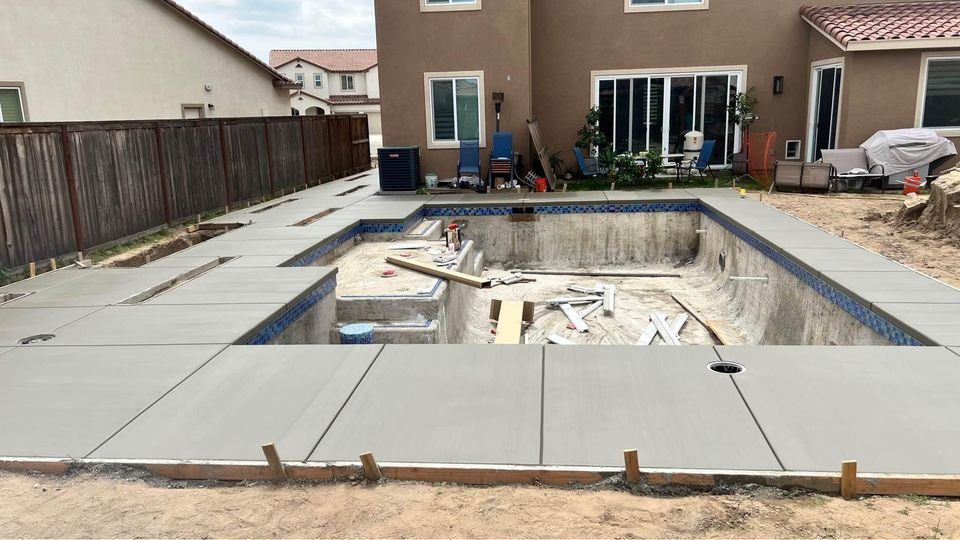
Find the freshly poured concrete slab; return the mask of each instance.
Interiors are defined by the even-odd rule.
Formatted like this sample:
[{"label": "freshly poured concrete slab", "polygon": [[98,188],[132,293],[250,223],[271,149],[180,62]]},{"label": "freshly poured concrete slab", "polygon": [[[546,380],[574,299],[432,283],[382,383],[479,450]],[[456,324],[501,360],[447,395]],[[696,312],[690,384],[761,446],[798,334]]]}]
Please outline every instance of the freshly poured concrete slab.
[{"label": "freshly poured concrete slab", "polygon": [[218,346],[168,347],[20,347],[3,355],[0,364],[0,411],[0,456],[38,458],[83,458],[167,392],[223,349]]},{"label": "freshly poured concrete slab", "polygon": [[907,303],[949,303],[960,304],[960,291],[938,281],[918,273],[897,271],[885,272],[866,272],[828,271],[822,273],[825,280],[850,295],[862,300],[865,304],[902,302]]},{"label": "freshly poured concrete slab", "polygon": [[910,303],[877,303],[872,306],[873,311],[915,337],[926,345],[937,345],[960,346],[960,304]]},{"label": "freshly poured concrete slab", "polygon": [[172,391],[93,454],[92,458],[113,459],[228,460],[264,460],[261,445],[274,441],[282,458],[290,461],[306,459],[382,349],[381,345],[371,346],[264,346],[230,347]]},{"label": "freshly poured concrete slab", "polygon": [[291,257],[309,252],[323,244],[325,239],[314,239],[308,238],[297,240],[251,240],[231,241],[217,238],[192,247],[178,253],[176,257],[195,257],[200,256],[223,257],[247,255],[263,256],[268,255],[278,256],[285,255]]},{"label": "freshly poured concrete slab", "polygon": [[185,268],[108,268],[94,272],[83,278],[66,282],[5,304],[0,309],[48,307],[84,307],[103,306],[122,302],[130,297],[181,276],[189,270]]},{"label": "freshly poured concrete slab", "polygon": [[22,309],[0,309],[0,346],[13,346],[18,345],[21,339],[42,334],[49,334],[57,332],[60,327],[81,319],[103,308],[99,307],[83,307],[81,308],[44,308]]},{"label": "freshly poured concrete slab", "polygon": [[843,460],[857,460],[861,472],[936,474],[960,474],[960,455],[956,451],[960,438],[960,394],[956,390],[956,381],[960,379],[960,360],[945,348],[911,347],[718,347],[718,353],[725,360],[746,366],[745,372],[732,376],[785,468],[792,471],[838,471]]},{"label": "freshly poured concrete slab", "polygon": [[[253,227],[240,229],[226,234],[220,237],[221,241],[229,242],[246,241],[300,240],[311,240],[319,242],[332,238],[350,229],[350,225],[329,225],[316,223],[309,226],[297,227]],[[355,225],[358,220],[353,220],[351,225]]]},{"label": "freshly poured concrete slab", "polygon": [[471,193],[461,193],[445,195],[437,195],[425,205],[428,207],[474,207],[497,206],[521,206],[524,200],[527,196],[527,191],[523,190],[519,193],[515,190],[500,190],[489,194]]},{"label": "freshly poured concrete slab", "polygon": [[545,465],[587,466],[622,466],[624,449],[638,449],[642,466],[662,468],[765,470],[782,470],[730,378],[709,370],[707,365],[720,360],[712,347],[547,346],[544,376],[544,402],[543,457]]},{"label": "freshly poured concrete slab", "polygon": [[285,304],[167,305],[138,304],[131,305],[110,306],[57,330],[55,339],[37,346],[90,345],[234,344],[244,343],[256,334],[256,330],[274,320],[285,309]]},{"label": "freshly poured concrete slab", "polygon": [[850,249],[858,246],[837,236],[819,229],[810,225],[803,224],[795,227],[772,230],[753,230],[752,233],[771,244],[782,252],[790,253],[790,248],[842,249]]},{"label": "freshly poured concrete slab", "polygon": [[326,281],[336,275],[336,267],[305,267],[303,268],[217,268],[191,281],[148,300],[144,304],[155,305],[224,304],[292,303],[319,287]]},{"label": "freshly poured concrete slab", "polygon": [[912,272],[909,268],[863,248],[857,247],[825,250],[812,248],[793,248],[788,251],[799,263],[816,272],[845,271],[870,272]]},{"label": "freshly poured concrete slab", "polygon": [[539,463],[542,346],[527,346],[387,345],[310,458],[311,461],[358,461],[360,453],[372,451],[380,462],[416,462],[502,464],[535,464]]},{"label": "freshly poured concrete slab", "polygon": [[609,203],[625,203],[629,204],[633,203],[654,202],[698,202],[697,198],[684,189],[676,189],[670,190],[665,190],[620,191],[604,192]]},{"label": "freshly poured concrete slab", "polygon": [[33,278],[22,280],[0,288],[0,295],[10,293],[38,292],[52,287],[73,281],[86,278],[98,272],[100,269],[91,268],[87,269],[66,268],[52,272],[48,272],[40,274]]},{"label": "freshly poured concrete slab", "polygon": [[555,204],[559,203],[572,204],[603,204],[607,202],[607,197],[603,191],[572,191],[570,192],[556,192],[534,193],[528,193],[524,201],[525,206],[533,206],[545,204]]}]

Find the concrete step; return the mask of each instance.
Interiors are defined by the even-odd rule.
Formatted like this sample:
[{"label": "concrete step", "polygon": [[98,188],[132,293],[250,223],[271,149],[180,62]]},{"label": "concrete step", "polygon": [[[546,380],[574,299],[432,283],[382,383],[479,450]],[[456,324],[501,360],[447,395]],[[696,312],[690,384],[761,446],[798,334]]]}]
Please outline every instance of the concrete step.
[{"label": "concrete step", "polygon": [[406,239],[417,240],[434,241],[443,239],[443,225],[442,221],[436,220],[422,220],[419,224],[413,227],[405,236]]},{"label": "concrete step", "polygon": [[[435,320],[419,320],[406,322],[385,322],[363,321],[357,322],[366,322],[374,326],[374,344],[441,344],[439,323]],[[340,343],[340,336],[339,331],[341,327],[349,323],[339,323],[331,327],[331,343]]]}]

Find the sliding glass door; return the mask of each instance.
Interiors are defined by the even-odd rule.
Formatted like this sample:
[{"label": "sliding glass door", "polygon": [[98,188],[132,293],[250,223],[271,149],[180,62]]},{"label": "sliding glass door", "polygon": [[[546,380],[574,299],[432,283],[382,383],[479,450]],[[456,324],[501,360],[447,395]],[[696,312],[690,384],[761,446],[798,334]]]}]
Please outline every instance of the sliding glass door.
[{"label": "sliding glass door", "polygon": [[808,159],[812,161],[819,160],[822,156],[822,149],[836,149],[839,123],[841,89],[842,85],[843,64],[838,63],[817,66],[813,66],[810,111],[810,124],[808,128],[808,140],[813,141],[808,147]]},{"label": "sliding glass door", "polygon": [[703,132],[706,140],[714,140],[718,143],[711,164],[726,165],[728,156],[739,150],[739,131],[733,123],[727,107],[731,99],[739,91],[742,78],[741,72],[721,72],[639,76],[603,76],[596,79],[597,103],[601,113],[601,129],[612,143],[615,152],[619,153],[644,151],[656,147],[664,153],[682,152],[684,134],[692,129]]}]

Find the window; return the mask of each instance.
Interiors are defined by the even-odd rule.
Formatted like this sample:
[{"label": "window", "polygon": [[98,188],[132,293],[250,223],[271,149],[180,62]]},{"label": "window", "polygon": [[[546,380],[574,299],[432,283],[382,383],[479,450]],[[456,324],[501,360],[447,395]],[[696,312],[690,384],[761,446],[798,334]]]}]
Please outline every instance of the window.
[{"label": "window", "polygon": [[0,87],[0,122],[6,122],[17,123],[26,121],[22,96],[21,87]]},{"label": "window", "polygon": [[204,105],[202,104],[181,104],[182,116],[183,119],[201,119],[205,118]]},{"label": "window", "polygon": [[802,140],[787,140],[785,148],[785,160],[797,160],[801,159]]},{"label": "window", "polygon": [[294,77],[295,77],[295,81],[301,84],[301,86],[304,82],[304,74],[302,73],[296,73]]},{"label": "window", "polygon": [[354,82],[354,75],[341,75],[341,91],[355,91]]},{"label": "window", "polygon": [[481,0],[421,0],[421,12],[432,11],[458,11],[481,10]]},{"label": "window", "polygon": [[594,104],[600,111],[600,129],[605,134],[617,153],[636,153],[656,148],[664,153],[679,153],[683,151],[684,135],[691,130],[702,131],[705,140],[716,140],[716,149],[710,164],[719,166],[727,164],[727,157],[740,149],[740,132],[733,122],[728,107],[731,100],[742,88],[746,68],[741,66],[736,68],[718,68],[714,71],[689,72],[681,69],[660,69],[607,72],[594,72]]},{"label": "window", "polygon": [[483,72],[459,72],[455,73],[425,73],[425,87],[428,140],[428,148],[459,148],[459,141],[479,141],[482,147],[485,143],[483,89]]},{"label": "window", "polygon": [[708,9],[709,5],[709,0],[625,0],[625,12],[636,12],[663,11],[674,10],[699,10]]},{"label": "window", "polygon": [[319,89],[324,87],[323,86],[323,81],[324,75],[321,73],[315,73],[314,76],[314,87]]},{"label": "window", "polygon": [[960,57],[948,57],[926,56],[925,63],[923,91],[919,127],[960,131]]}]

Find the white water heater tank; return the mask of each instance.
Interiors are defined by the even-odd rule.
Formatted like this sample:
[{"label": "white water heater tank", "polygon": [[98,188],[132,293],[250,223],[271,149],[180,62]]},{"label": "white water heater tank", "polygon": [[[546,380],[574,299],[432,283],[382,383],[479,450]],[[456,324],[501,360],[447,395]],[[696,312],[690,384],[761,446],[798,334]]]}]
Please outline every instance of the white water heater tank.
[{"label": "white water heater tank", "polygon": [[704,133],[697,131],[689,131],[684,138],[684,159],[689,160],[694,160],[698,158],[704,143]]}]

